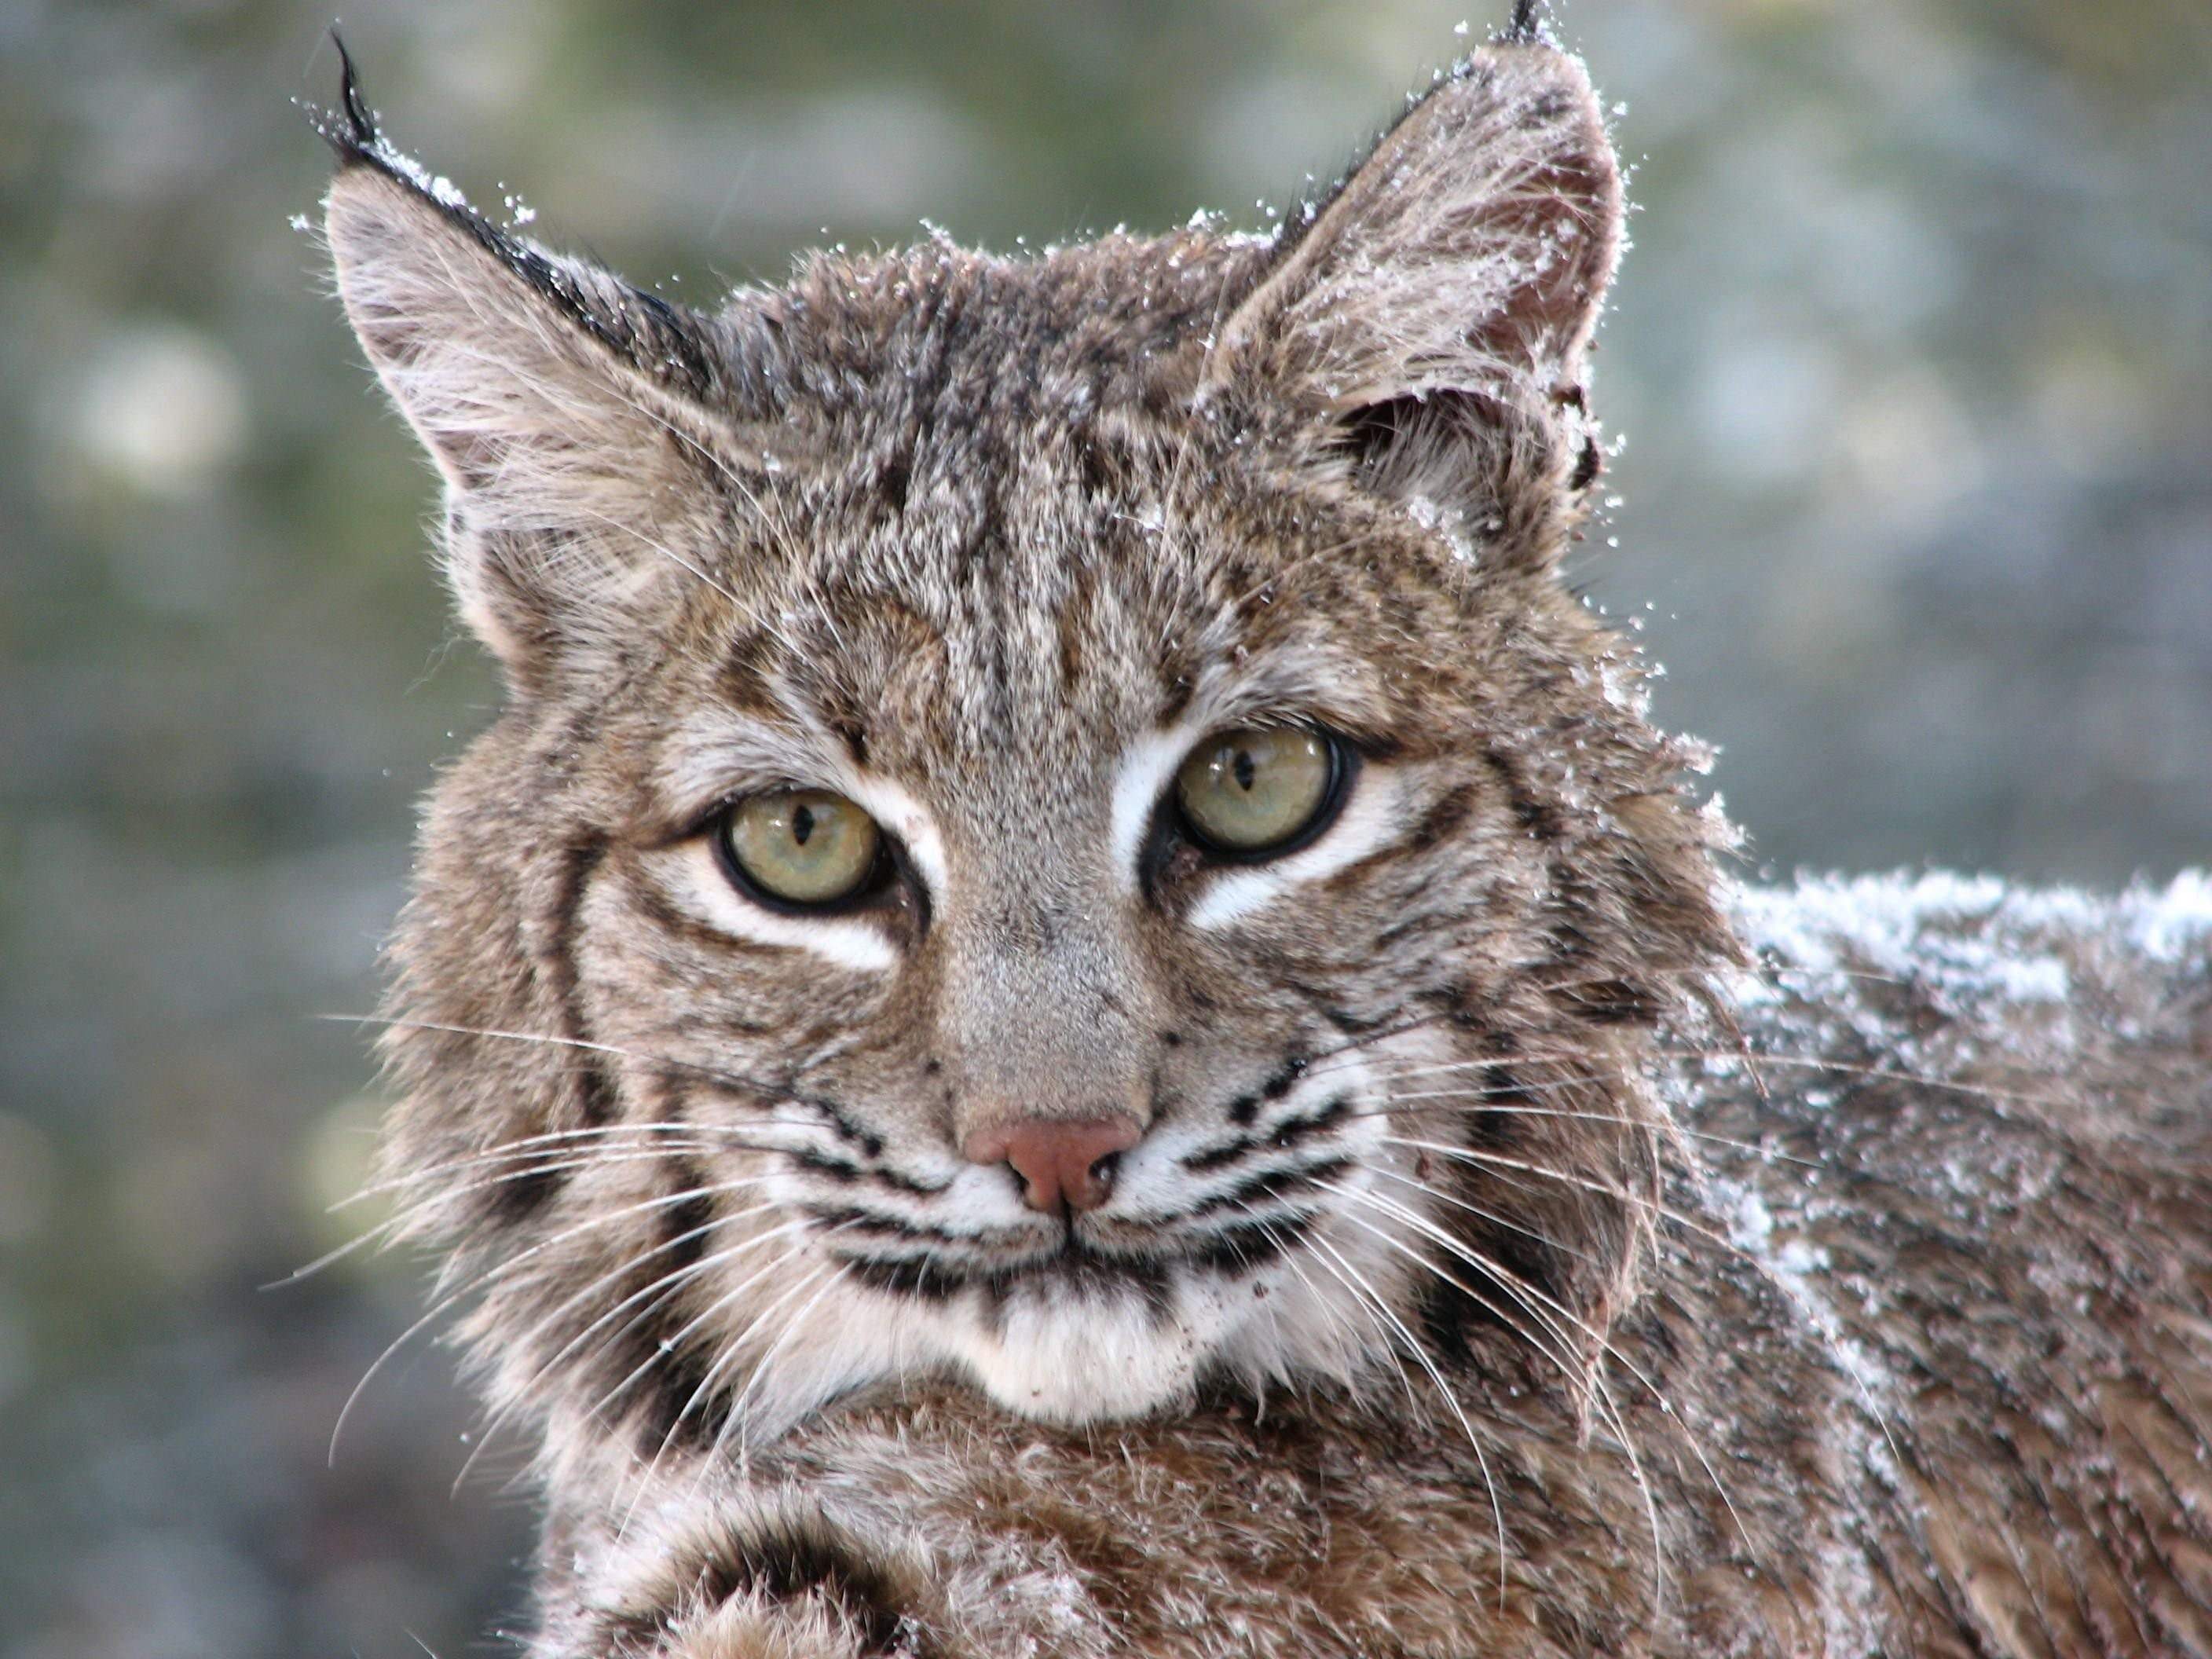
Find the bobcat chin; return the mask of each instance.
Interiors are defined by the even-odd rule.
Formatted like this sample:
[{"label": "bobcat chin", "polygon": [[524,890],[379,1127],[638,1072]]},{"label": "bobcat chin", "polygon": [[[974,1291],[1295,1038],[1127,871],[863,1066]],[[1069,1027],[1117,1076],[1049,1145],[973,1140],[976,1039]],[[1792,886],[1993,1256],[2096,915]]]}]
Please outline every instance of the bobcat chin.
[{"label": "bobcat chin", "polygon": [[807,258],[787,283],[696,312],[493,224],[385,142],[347,65],[325,230],[348,318],[444,481],[443,562],[460,611],[504,672],[504,705],[435,789],[396,940],[385,1054],[399,1092],[385,1150],[405,1231],[441,1249],[490,1425],[532,1445],[544,1507],[530,1653],[583,1656],[1401,1656],[2212,1654],[2212,887],[2198,878],[2105,901],[1949,878],[1744,890],[1717,872],[1733,834],[1690,790],[1702,754],[1649,723],[1637,658],[1561,577],[1605,453],[1588,396],[1589,346],[1622,240],[1620,173],[1586,73],[1522,17],[1434,82],[1335,187],[1261,238],[1207,223],[1000,258],[951,245]]}]

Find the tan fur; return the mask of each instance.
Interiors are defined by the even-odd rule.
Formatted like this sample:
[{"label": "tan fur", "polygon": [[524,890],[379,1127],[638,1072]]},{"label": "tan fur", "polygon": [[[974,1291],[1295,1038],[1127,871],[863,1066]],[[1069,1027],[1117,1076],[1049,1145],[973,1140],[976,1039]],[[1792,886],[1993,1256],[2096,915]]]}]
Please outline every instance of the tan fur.
[{"label": "tan fur", "polygon": [[[1729,832],[1686,787],[1696,752],[1646,724],[1634,658],[1558,575],[1599,460],[1584,358],[1620,240],[1619,173],[1581,66],[1528,38],[1482,49],[1419,100],[1345,183],[1268,242],[1199,228],[1001,259],[939,243],[862,258],[825,255],[706,318],[492,228],[385,146],[349,82],[327,228],[348,314],[447,484],[447,561],[463,611],[507,671],[508,703],[436,791],[393,957],[390,1164],[407,1232],[438,1243],[495,1428],[530,1438],[547,1504],[532,1655],[777,1659],[907,1656],[2212,1655],[2212,903],[2201,883],[2105,902],[1955,884],[1730,893],[1711,865]],[[1208,855],[1159,804],[1178,756],[1212,731],[1283,721],[1330,731],[1352,757],[1341,813],[1309,848],[1250,866]],[[899,847],[894,878],[848,915],[793,916],[743,896],[707,851],[716,812],[745,794],[797,786],[860,800]],[[1144,1125],[1104,1206],[1062,1224],[957,1149],[977,1125],[1119,1114]]]}]

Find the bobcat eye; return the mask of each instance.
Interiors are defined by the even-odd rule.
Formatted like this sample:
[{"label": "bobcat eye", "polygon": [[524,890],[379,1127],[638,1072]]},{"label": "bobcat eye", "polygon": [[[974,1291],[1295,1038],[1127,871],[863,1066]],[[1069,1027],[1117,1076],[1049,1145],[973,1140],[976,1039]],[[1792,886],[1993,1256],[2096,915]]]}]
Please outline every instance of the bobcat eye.
[{"label": "bobcat eye", "polygon": [[738,803],[724,816],[716,835],[720,852],[742,885],[768,900],[800,908],[825,907],[857,894],[878,871],[883,856],[883,837],[874,821],[852,800],[824,790],[794,790],[752,796]]},{"label": "bobcat eye", "polygon": [[1198,841],[1218,852],[1245,856],[1285,850],[1319,830],[1336,801],[1341,764],[1334,740],[1310,730],[1284,727],[1236,729],[1208,738],[1182,763],[1176,781],[1176,802],[1187,826]]}]

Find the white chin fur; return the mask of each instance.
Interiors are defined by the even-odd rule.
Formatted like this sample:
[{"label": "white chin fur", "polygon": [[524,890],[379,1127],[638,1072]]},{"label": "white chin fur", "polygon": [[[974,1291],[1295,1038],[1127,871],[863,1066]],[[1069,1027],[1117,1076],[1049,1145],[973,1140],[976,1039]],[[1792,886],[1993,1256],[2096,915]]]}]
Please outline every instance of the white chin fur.
[{"label": "white chin fur", "polygon": [[1298,1377],[1348,1383],[1381,1361],[1387,1342],[1343,1279],[1354,1273],[1387,1299],[1400,1300],[1406,1265],[1363,1231],[1328,1246],[1329,1265],[1278,1263],[1235,1279],[1179,1275],[1164,1316],[1136,1289],[1044,1282],[1016,1289],[995,1320],[973,1293],[936,1306],[850,1286],[813,1307],[750,1387],[736,1443],[763,1444],[843,1393],[895,1378],[956,1369],[999,1407],[1024,1417],[1072,1427],[1137,1419],[1188,1403],[1200,1373],[1218,1369],[1256,1392]]},{"label": "white chin fur", "polygon": [[1140,1417],[1188,1394],[1199,1368],[1210,1353],[1212,1333],[1194,1329],[1186,1297],[1178,1293],[1173,1315],[1163,1322],[1144,1297],[1130,1289],[1082,1292],[1041,1288],[1017,1290],[999,1321],[964,1320],[952,1343],[977,1383],[994,1402],[1023,1415],[1070,1425]]}]

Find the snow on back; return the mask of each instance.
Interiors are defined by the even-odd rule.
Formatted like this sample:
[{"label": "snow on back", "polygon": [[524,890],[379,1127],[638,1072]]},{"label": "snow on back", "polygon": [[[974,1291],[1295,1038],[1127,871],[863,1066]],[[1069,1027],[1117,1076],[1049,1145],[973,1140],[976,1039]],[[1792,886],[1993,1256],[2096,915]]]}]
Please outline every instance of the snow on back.
[{"label": "snow on back", "polygon": [[2069,994],[2071,980],[2057,948],[2065,940],[2081,942],[2101,937],[2165,963],[2212,953],[2212,876],[2188,868],[2163,888],[2141,883],[2112,899],[2069,887],[2011,887],[1996,876],[1964,876],[1936,868],[1922,876],[1805,876],[1793,887],[1736,887],[1729,900],[1747,943],[1782,964],[1817,973],[1882,973],[1893,978],[1918,980],[1936,994],[1964,1002],[1996,997],[2009,1002],[2057,1002]]},{"label": "snow on back", "polygon": [[[1802,879],[1794,889],[1735,888],[1727,896],[1731,914],[1757,964],[1731,976],[1728,988],[1747,1042],[1743,1059],[1710,1050],[1699,1060],[1707,1079],[1727,1079],[1756,1054],[1786,1069],[1801,1104],[1819,1109],[1832,1103],[1838,1081],[1859,1072],[1935,1082],[1992,1062],[2028,1070],[2072,1067],[2091,1052],[2140,1037],[2160,1020],[2182,979],[2212,971],[2212,882],[2202,872],[2185,873],[2163,888],[2140,884],[2118,896],[2094,896],[2078,890],[2015,888],[1996,878],[1938,873]],[[1960,1168],[1959,1191],[1989,1189],[1997,1170]],[[2014,1170],[2004,1179],[2032,1185],[2042,1176]],[[1694,1118],[1694,1097],[1681,1109]]]},{"label": "snow on back", "polygon": [[2121,921],[2130,940],[2157,962],[2178,963],[2192,954],[2201,960],[2212,953],[2212,872],[2186,870],[2162,890],[2142,886],[2132,888],[2120,900]]},{"label": "snow on back", "polygon": [[1783,971],[1779,984],[1757,974],[1739,976],[1738,998],[1747,1006],[1761,1006],[1791,990],[1815,1001],[1848,1001],[1850,981],[1869,975],[1915,984],[1942,1011],[1959,1013],[1985,1005],[2063,1005],[2075,992],[2069,951],[2097,941],[2168,964],[2212,952],[2212,878],[2201,872],[2185,872],[2163,889],[2139,884],[2116,897],[2096,896],[2072,888],[2015,889],[1998,878],[1941,872],[1856,878],[1806,877],[1791,888],[1738,887],[1729,897],[1741,933],[1765,963]]},{"label": "snow on back", "polygon": [[1878,1359],[1848,1335],[1836,1308],[1826,1291],[1824,1276],[1832,1266],[1829,1252],[1801,1236],[1802,1218],[1791,1216],[1778,1235],[1778,1219],[1757,1188],[1715,1176],[1709,1180],[1716,1212],[1725,1225],[1730,1243],[1761,1266],[1820,1338],[1838,1368],[1850,1380],[1872,1417],[1878,1421],[1894,1396],[1894,1381]]}]

